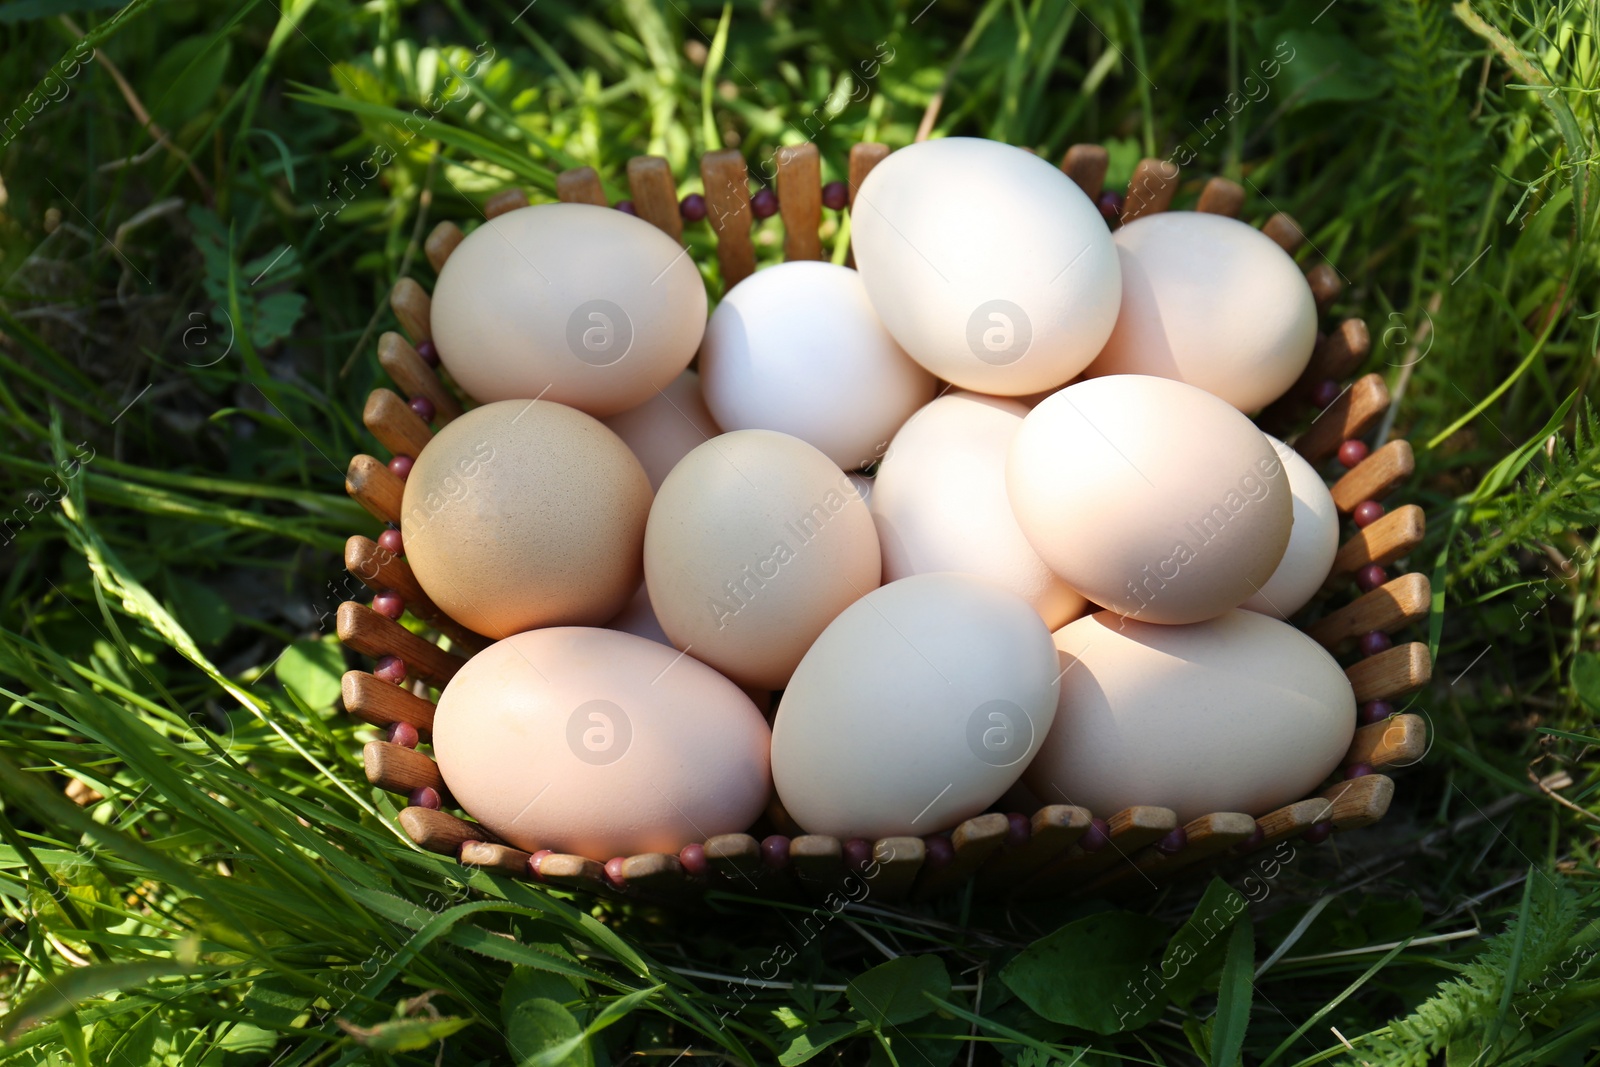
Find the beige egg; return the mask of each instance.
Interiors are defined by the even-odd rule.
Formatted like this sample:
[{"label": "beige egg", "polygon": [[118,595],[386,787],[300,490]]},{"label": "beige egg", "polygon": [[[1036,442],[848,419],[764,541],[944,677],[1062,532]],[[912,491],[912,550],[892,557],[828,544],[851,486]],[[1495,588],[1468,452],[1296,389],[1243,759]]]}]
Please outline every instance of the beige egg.
[{"label": "beige egg", "polygon": [[483,223],[463,240],[442,267],[433,296],[431,317],[434,340],[443,366],[466,392],[481,402],[541,397],[601,417],[634,408],[652,398],[690,364],[704,332],[708,301],[699,271],[681,246],[653,225],[619,211],[591,205],[562,203],[533,206],[511,211]]},{"label": "beige egg", "polygon": [[1010,447],[1007,470],[1007,491],[1018,524],[1040,557],[1075,590],[1096,604],[1147,622],[1177,624],[1212,618],[1244,602],[1272,576],[1288,544],[1293,514],[1288,478],[1270,443],[1249,419],[1223,401],[1195,387],[1159,377],[1118,375],[1079,382],[1044,400],[1026,416]]},{"label": "beige egg", "polygon": [[1062,659],[1059,705],[1053,726],[1023,778],[1033,792],[1047,803],[1080,805],[1103,817],[1135,804],[1172,808],[1182,823],[1211,812],[1242,812],[1257,816],[1310,795],[1341,762],[1355,730],[1355,698],[1343,671],[1326,651],[1293,626],[1254,612],[1233,610],[1212,620],[1183,626],[1150,625],[1102,612],[1072,622],[1054,634]]},{"label": "beige egg", "polygon": [[[605,628],[632,634],[671,647],[672,643],[660,626],[649,600],[647,587],[643,582],[621,612],[606,623]],[[772,695],[770,690],[739,686],[765,718],[770,718]]]},{"label": "beige egg", "polygon": [[598,860],[647,852],[675,853],[684,845],[750,827],[770,797],[769,730],[760,713],[735,685],[708,667],[661,644],[611,630],[559,626],[515,635],[473,656],[440,695],[433,730],[433,749],[447,787],[468,813],[517,848],[579,854]]},{"label": "beige egg", "polygon": [[984,576],[1029,601],[1052,630],[1082,613],[1086,601],[1041,560],[1018,526],[1005,490],[1007,453],[1028,409],[1017,401],[952,392],[923,407],[898,431],[877,473],[870,507],[878,530],[886,583],[915,574],[949,571]]},{"label": "beige egg", "polygon": [[660,391],[638,407],[601,420],[626,443],[643,465],[653,490],[657,489],[673,466],[693,449],[721,432],[706,406],[702,393],[700,377],[695,371],[684,371]]},{"label": "beige egg", "polygon": [[644,545],[644,565],[650,600],[662,628],[675,644],[743,685],[770,689],[781,688],[817,635],[840,611],[879,584],[882,563],[871,516],[851,482],[827,456],[798,438],[764,429],[727,432],[695,449],[668,474],[651,510]]},{"label": "beige egg", "polygon": [[402,526],[406,557],[424,591],[449,615],[479,633],[498,638],[536,627],[571,624],[598,625],[617,613],[640,584],[643,532],[653,496],[642,466],[622,441],[594,418],[566,406],[545,401],[512,400],[477,407],[443,428],[417,457],[404,488]]},{"label": "beige egg", "polygon": [[1121,263],[1122,299],[1115,328],[1087,374],[1142,374],[1172,378],[1207,390],[1245,412],[1254,412],[1284,394],[1305,370],[1315,344],[1317,315],[1311,289],[1292,258],[1274,241],[1250,225],[1222,215],[1178,210],[1145,216],[1120,228],[1113,236]]},{"label": "beige egg", "polygon": [[1321,587],[1331,569],[1339,544],[1339,519],[1336,506],[1323,479],[1305,459],[1280,441],[1267,435],[1287,473],[1292,500],[1293,523],[1288,544],[1279,565],[1262,588],[1241,604],[1242,608],[1286,619],[1306,605]]},{"label": "beige egg", "polygon": [[1027,601],[980,577],[948,573],[919,575],[885,585],[846,609],[820,636],[799,665],[781,699],[773,727],[772,764],[775,785],[784,808],[808,833],[866,839],[939,832],[981,812],[1008,790],[1038,750],[1056,713],[1058,658],[1047,628]]}]

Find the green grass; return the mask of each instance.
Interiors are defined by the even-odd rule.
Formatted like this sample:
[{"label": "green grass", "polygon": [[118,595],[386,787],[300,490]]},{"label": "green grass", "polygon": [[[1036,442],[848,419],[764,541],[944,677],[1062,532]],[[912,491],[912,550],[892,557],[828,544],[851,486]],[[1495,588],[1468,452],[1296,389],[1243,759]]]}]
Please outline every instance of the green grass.
[{"label": "green grass", "polygon": [[[1600,442],[1590,410],[1600,330],[1596,225],[1600,10],[1574,2],[1135,5],[1121,0],[786,4],[431,2],[136,3],[0,2],[0,408],[0,693],[1,1057],[40,1064],[577,1063],[691,1060],[878,1063],[1567,1064],[1600,1063],[1595,862],[1600,646],[1594,614]],[[790,908],[722,895],[702,914],[606,903],[476,873],[410,847],[356,762],[363,729],[332,709],[345,657],[330,637],[332,610],[356,588],[339,561],[344,536],[374,525],[341,491],[345,458],[370,446],[356,413],[380,376],[372,350],[397,275],[431,280],[418,241],[439,218],[473,222],[485,197],[512,183],[546,199],[561,168],[588,163],[620,199],[630,154],[664,154],[689,193],[701,152],[737,146],[758,174],[780,144],[815,139],[832,180],[856,140],[906,144],[930,115],[934,131],[1000,137],[1056,159],[1074,141],[1107,143],[1117,184],[1142,155],[1191,150],[1180,206],[1215,172],[1243,182],[1251,221],[1286,209],[1348,282],[1334,313],[1364,316],[1419,468],[1406,493],[1428,510],[1429,538],[1410,564],[1434,577],[1435,682],[1414,699],[1434,738],[1381,825],[1227,872],[1232,887],[1189,885],[1150,899],[1002,907],[965,897],[906,909],[863,902],[810,923]],[[1159,996],[1133,998],[1147,967],[1184,944],[1195,954]],[[1217,938],[1181,924],[1223,905],[1240,916]],[[715,295],[721,288],[704,225],[687,231]],[[757,229],[763,263],[781,255],[777,220]],[[72,778],[105,798],[80,807],[62,792]]]}]

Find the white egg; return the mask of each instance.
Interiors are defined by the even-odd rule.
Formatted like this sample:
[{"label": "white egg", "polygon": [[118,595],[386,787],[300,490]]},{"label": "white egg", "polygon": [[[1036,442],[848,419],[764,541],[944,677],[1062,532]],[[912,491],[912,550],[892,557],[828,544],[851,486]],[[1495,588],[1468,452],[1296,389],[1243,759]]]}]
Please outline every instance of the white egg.
[{"label": "white egg", "polygon": [[639,406],[601,420],[609,428],[619,436],[641,462],[653,490],[657,490],[674,465],[694,448],[721,433],[704,402],[699,374],[691,370],[684,371],[648,400]]},{"label": "white egg", "polygon": [[1053,165],[1016,147],[982,139],[953,138],[916,143],[893,153],[875,167],[857,191],[851,213],[853,251],[868,294],[889,331],[913,358],[940,378],[978,392],[1009,396],[1033,393],[1061,385],[1082,371],[1098,355],[1116,322],[1122,283],[1112,238],[1097,208],[1074,182]]},{"label": "white egg", "polygon": [[1292,497],[1293,523],[1287,548],[1276,570],[1255,594],[1241,604],[1242,608],[1286,619],[1303,607],[1321,587],[1331,569],[1339,544],[1339,520],[1336,506],[1325,483],[1312,466],[1295,451],[1276,439],[1266,435],[1282,462],[1288,477]]}]

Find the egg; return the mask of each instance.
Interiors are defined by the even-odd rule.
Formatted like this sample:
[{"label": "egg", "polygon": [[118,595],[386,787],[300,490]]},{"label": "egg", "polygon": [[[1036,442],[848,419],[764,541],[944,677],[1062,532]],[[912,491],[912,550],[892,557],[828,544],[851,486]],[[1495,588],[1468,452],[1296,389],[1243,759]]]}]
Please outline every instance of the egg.
[{"label": "egg", "polygon": [[643,539],[652,496],[644,470],[622,441],[593,417],[550,401],[510,400],[475,407],[440,430],[417,457],[404,486],[402,522],[406,558],[420,585],[442,610],[474,631],[497,638],[537,627],[574,624],[598,625],[619,612],[641,579]]},{"label": "egg", "polygon": [[653,489],[657,489],[673,466],[695,447],[722,432],[708,410],[702,393],[700,376],[691,370],[681,373],[656,394],[639,406],[603,419],[604,424],[619,436],[641,462]]},{"label": "egg", "polygon": [[673,643],[744,686],[781,689],[817,635],[847,606],[879,584],[882,563],[871,515],[844,472],[822,452],[796,437],[766,429],[728,432],[692,450],[667,476],[650,511],[644,542],[644,568],[649,597],[661,627]]},{"label": "egg", "polygon": [[800,260],[768,267],[739,282],[721,301],[708,324],[699,359],[706,402],[717,423],[727,430],[766,429],[789,433],[817,447],[844,470],[853,470],[878,460],[898,427],[936,393],[936,379],[904,353],[876,315],[857,271],[825,262]]},{"label": "egg", "polygon": [[1086,602],[1040,559],[1019,528],[1006,493],[1006,463],[1010,444],[1029,409],[1018,401],[953,392],[924,406],[899,430],[877,472],[870,506],[878,531],[886,583],[920,573],[951,571],[984,576],[1028,601],[1052,630],[1082,612]]},{"label": "egg", "polygon": [[1008,396],[1033,393],[1062,385],[1088,366],[1104,345],[1116,321],[1122,285],[1112,238],[1097,208],[1070,178],[1047,162],[1018,148],[983,139],[950,138],[914,144],[892,153],[873,169],[856,193],[851,212],[851,238],[856,262],[871,302],[891,334],[911,357],[942,379],[974,391]]},{"label": "egg", "polygon": [[1244,602],[1272,576],[1288,545],[1293,513],[1287,474],[1270,443],[1248,418],[1223,401],[1195,387],[1159,377],[1117,375],[1077,382],[1043,401],[1027,415],[1012,442],[1007,461],[1007,493],[1019,526],[1039,556],[1073,588],[1093,603],[1145,622],[1177,624],[1212,618]]},{"label": "egg", "polygon": [[747,829],[765,808],[770,795],[769,730],[760,713],[736,686],[703,664],[664,645],[617,631],[579,627],[554,627],[517,634],[492,645],[469,660],[441,693],[433,726],[433,748],[444,782],[463,808],[494,833],[524,851],[547,849],[600,860],[647,852],[676,853],[685,844]]},{"label": "egg", "polygon": [[703,336],[708,306],[703,280],[692,259],[677,242],[644,220],[594,205],[563,203],[524,207],[487,220],[460,243],[440,271],[430,310],[433,336],[442,364],[463,390],[480,402],[540,398],[565,404],[600,417],[644,404],[689,365]]},{"label": "egg", "polygon": [[1120,228],[1113,236],[1120,262],[1122,300],[1115,327],[1088,374],[1155,374],[1203,388],[1245,412],[1256,411],[1285,393],[1306,369],[1316,340],[1317,311],[1311,289],[1292,258],[1273,240],[1250,225],[1222,215],[1182,211],[1147,215]]},{"label": "egg", "polygon": [[1054,634],[1062,658],[1059,704],[1053,725],[1023,779],[1045,803],[1080,805],[1104,817],[1135,804],[1171,808],[1183,822],[1211,812],[1242,812],[1256,816],[1310,795],[1339,764],[1355,732],[1355,697],[1341,668],[1325,650],[1292,626],[1260,614],[1236,609],[1204,622],[1174,626],[1152,625],[1102,612],[1074,621]]},{"label": "egg", "polygon": [[982,577],[947,573],[918,575],[887,584],[846,608],[822,633],[800,663],[780,701],[773,727],[772,770],[777,793],[788,814],[808,832],[847,839],[935,833],[982,812],[1014,783],[1042,743],[1056,713],[1058,658],[1049,631],[1028,602]]},{"label": "egg", "polygon": [[1243,608],[1286,619],[1304,607],[1321,587],[1330,571],[1339,546],[1339,517],[1329,489],[1313,467],[1294,450],[1269,435],[1268,439],[1286,470],[1292,500],[1293,522],[1287,548],[1277,568],[1259,590],[1241,604]]}]

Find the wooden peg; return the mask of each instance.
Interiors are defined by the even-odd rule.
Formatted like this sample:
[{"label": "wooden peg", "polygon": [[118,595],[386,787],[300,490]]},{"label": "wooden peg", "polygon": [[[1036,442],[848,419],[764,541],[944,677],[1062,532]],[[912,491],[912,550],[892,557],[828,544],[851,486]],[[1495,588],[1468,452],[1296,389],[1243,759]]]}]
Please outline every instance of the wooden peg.
[{"label": "wooden peg", "polygon": [[1380,501],[1411,476],[1415,468],[1414,452],[1406,439],[1397,439],[1382,446],[1339,479],[1329,490],[1340,513],[1349,514],[1363,501]]},{"label": "wooden peg", "polygon": [[786,260],[818,260],[822,258],[819,231],[821,223],[821,179],[820,158],[816,144],[808,143],[779,147],[776,153],[777,172],[776,185],[780,213],[785,226],[784,255]]},{"label": "wooden peg", "polygon": [[753,219],[746,164],[741,154],[735,150],[723,150],[706,154],[701,161],[701,170],[708,210],[708,219],[717,237],[717,251],[725,292],[755,271],[755,259],[750,234]]},{"label": "wooden peg", "polygon": [[1421,760],[1427,750],[1427,722],[1419,715],[1401,714],[1384,721],[1372,723],[1356,730],[1351,746],[1343,760],[1343,766],[1364,764],[1374,768],[1392,767],[1401,768],[1410,766]]},{"label": "wooden peg", "polygon": [[575,855],[552,853],[544,857],[540,862],[539,880],[567,888],[603,895],[615,895],[616,890],[606,875],[603,865],[591,859]]},{"label": "wooden peg", "polygon": [[404,484],[386,465],[369,455],[357,455],[349,463],[345,485],[347,493],[371,514],[382,522],[398,524],[402,508]]},{"label": "wooden peg", "polygon": [[627,163],[627,173],[633,202],[640,217],[654,225],[681,244],[683,227],[674,179],[667,160],[654,156],[635,156]]},{"label": "wooden peg", "polygon": [[736,891],[752,892],[766,880],[767,870],[763,864],[759,842],[750,834],[736,833],[712,836],[703,845],[708,866],[713,873],[727,883],[727,888]]},{"label": "wooden peg", "polygon": [[1318,414],[1309,427],[1294,443],[1295,450],[1314,465],[1334,454],[1345,440],[1360,438],[1381,418],[1389,404],[1389,392],[1381,376],[1375,373],[1356,380],[1335,402]]},{"label": "wooden peg", "polygon": [[391,590],[400,595],[412,615],[434,627],[449,638],[454,646],[471,654],[481,651],[492,642],[455,621],[440,609],[423,590],[407,562],[364,536],[356,535],[346,541],[345,564],[347,570],[375,592]]},{"label": "wooden peg", "polygon": [[434,704],[396,685],[381,681],[369,673],[351,670],[342,676],[341,691],[344,706],[347,712],[364,722],[379,727],[386,727],[399,723],[409,723],[425,736],[431,733],[436,708]]},{"label": "wooden peg", "polygon": [[1362,595],[1354,601],[1306,627],[1305,633],[1330,651],[1336,651],[1344,644],[1372,632],[1395,633],[1427,617],[1431,609],[1431,583],[1424,574],[1410,573],[1398,577]]},{"label": "wooden peg", "polygon": [[870,895],[877,901],[892,902],[904,899],[909,893],[926,859],[926,845],[920,837],[897,836],[878,840],[873,844],[872,859],[875,866],[868,881]]},{"label": "wooden peg", "polygon": [[1262,228],[1263,233],[1280,246],[1286,253],[1293,256],[1305,242],[1305,236],[1297,221],[1284,212],[1277,212],[1269,218]]},{"label": "wooden peg", "polygon": [[1169,809],[1151,806],[1135,806],[1120,811],[1107,820],[1111,839],[1097,851],[1087,852],[1077,843],[1062,857],[1039,872],[1020,886],[1019,894],[1026,897],[1049,895],[1072,890],[1119,863],[1126,863],[1133,853],[1153,843],[1178,826],[1176,815]]},{"label": "wooden peg", "polygon": [[853,206],[857,192],[868,175],[891,152],[887,144],[864,142],[853,145],[849,153],[848,168],[849,204]]},{"label": "wooden peg", "polygon": [[485,202],[482,209],[486,220],[491,220],[501,215],[529,206],[529,198],[520,188],[509,188],[493,194]]},{"label": "wooden peg", "polygon": [[1313,267],[1306,274],[1307,281],[1312,290],[1319,316],[1327,314],[1328,310],[1343,290],[1343,282],[1337,271],[1329,264],[1323,263]]},{"label": "wooden peg", "polygon": [[1244,189],[1236,183],[1220,176],[1213,176],[1204,187],[1195,210],[1199,212],[1223,215],[1232,218],[1237,218],[1242,210],[1244,199]]},{"label": "wooden peg", "polygon": [[1357,371],[1370,352],[1370,336],[1365,322],[1357,318],[1345,319],[1330,335],[1320,338],[1305,369],[1292,387],[1262,413],[1260,424],[1270,433],[1281,435],[1301,419],[1303,406],[1309,405],[1318,386],[1328,380],[1341,381]]},{"label": "wooden peg", "polygon": [[1338,551],[1326,585],[1330,586],[1370,564],[1385,566],[1407,555],[1422,542],[1425,532],[1425,517],[1421,508],[1415,505],[1406,505],[1388,513],[1353,535]]},{"label": "wooden peg", "polygon": [[791,839],[790,846],[791,863],[797,880],[814,895],[820,895],[838,890],[851,875],[844,862],[841,842],[836,838],[824,835],[800,835]]},{"label": "wooden peg", "polygon": [[1389,700],[1419,689],[1431,680],[1432,663],[1426,643],[1413,642],[1395,646],[1379,654],[1362,660],[1344,671],[1358,703],[1380,700]]},{"label": "wooden peg", "polygon": [[447,790],[437,765],[431,758],[413,749],[384,741],[372,741],[365,745],[363,751],[364,769],[368,782],[392,793],[408,795],[416,789],[431,788],[444,795]]},{"label": "wooden peg", "polygon": [[677,856],[663,853],[646,853],[625,857],[622,869],[624,885],[627,893],[670,900],[687,899],[698,895],[698,888],[683,867]]},{"label": "wooden peg", "polygon": [[431,326],[431,296],[413,279],[404,276],[396,282],[391,291],[390,298],[391,307],[403,330],[414,345],[432,339]]},{"label": "wooden peg", "polygon": [[1137,164],[1129,184],[1121,219],[1124,225],[1141,217],[1166,211],[1170,205],[1177,188],[1180,171],[1178,167],[1169,160],[1146,158]]},{"label": "wooden peg", "polygon": [[1108,152],[1103,146],[1096,144],[1075,144],[1068,148],[1062,159],[1060,169],[1072,179],[1092,201],[1097,200],[1103,189],[1109,162]]},{"label": "wooden peg", "polygon": [[1129,858],[1132,862],[1117,865],[1087,885],[1081,892],[1094,893],[1115,887],[1137,892],[1153,889],[1152,884],[1168,880],[1185,868],[1210,858],[1248,839],[1256,830],[1256,821],[1251,815],[1240,813],[1214,813],[1201,816],[1184,824],[1186,839],[1184,847],[1175,853],[1167,853],[1150,844]]},{"label": "wooden peg", "polygon": [[375,658],[395,654],[405,662],[408,678],[420,679],[435,687],[443,688],[465,663],[462,658],[445,651],[364,605],[353,601],[347,601],[340,605],[336,618],[336,631],[340,640],[358,653]]},{"label": "wooden peg", "polygon": [[958,825],[951,835],[951,840],[954,856],[943,868],[935,869],[926,866],[914,890],[918,898],[925,899],[958,889],[1003,845],[1009,828],[1009,821],[1004,814],[990,813],[969,819]]},{"label": "wooden peg", "polygon": [[1257,848],[1269,846],[1286,839],[1298,836],[1330,813],[1329,803],[1319,798],[1312,798],[1295,802],[1275,810],[1257,819],[1256,823],[1263,833],[1263,839]]},{"label": "wooden peg", "polygon": [[449,257],[464,239],[464,233],[454,221],[445,220],[438,223],[429,234],[424,243],[425,254],[435,273],[439,272]]},{"label": "wooden peg", "polygon": [[459,848],[459,860],[463,865],[493,870],[513,877],[524,878],[531,877],[528,867],[529,853],[504,844],[476,841],[466,841]]},{"label": "wooden peg", "polygon": [[378,355],[380,364],[408,398],[427,397],[434,405],[436,414],[435,421],[441,428],[464,413],[460,403],[443,385],[434,371],[400,334],[390,331],[381,335],[378,344]]},{"label": "wooden peg", "polygon": [[585,166],[567,170],[560,173],[557,179],[557,195],[559,201],[567,203],[580,203],[603,207],[609,206],[604,190],[596,172],[593,168]]},{"label": "wooden peg", "polygon": [[399,814],[399,823],[410,839],[424,850],[445,855],[456,856],[464,844],[470,841],[500,843],[497,837],[480,824],[466,821],[442,811],[415,806],[404,808]]},{"label": "wooden peg", "polygon": [[1330,811],[1323,818],[1332,820],[1335,830],[1341,831],[1363,827],[1379,821],[1387,811],[1393,796],[1394,786],[1393,780],[1383,775],[1373,774],[1343,782],[1322,793],[1321,798],[1330,804]]},{"label": "wooden peg", "polygon": [[1027,841],[1015,847],[1007,847],[994,854],[980,870],[978,876],[979,891],[985,893],[1008,892],[1070,849],[1088,828],[1091,822],[1091,813],[1085,808],[1066,805],[1050,805],[1036,810],[1030,820],[1031,833]]},{"label": "wooden peg", "polygon": [[385,388],[379,388],[370,393],[363,412],[363,422],[385,448],[393,454],[403,454],[416,458],[433,436],[431,429],[409,406],[399,395]]}]

